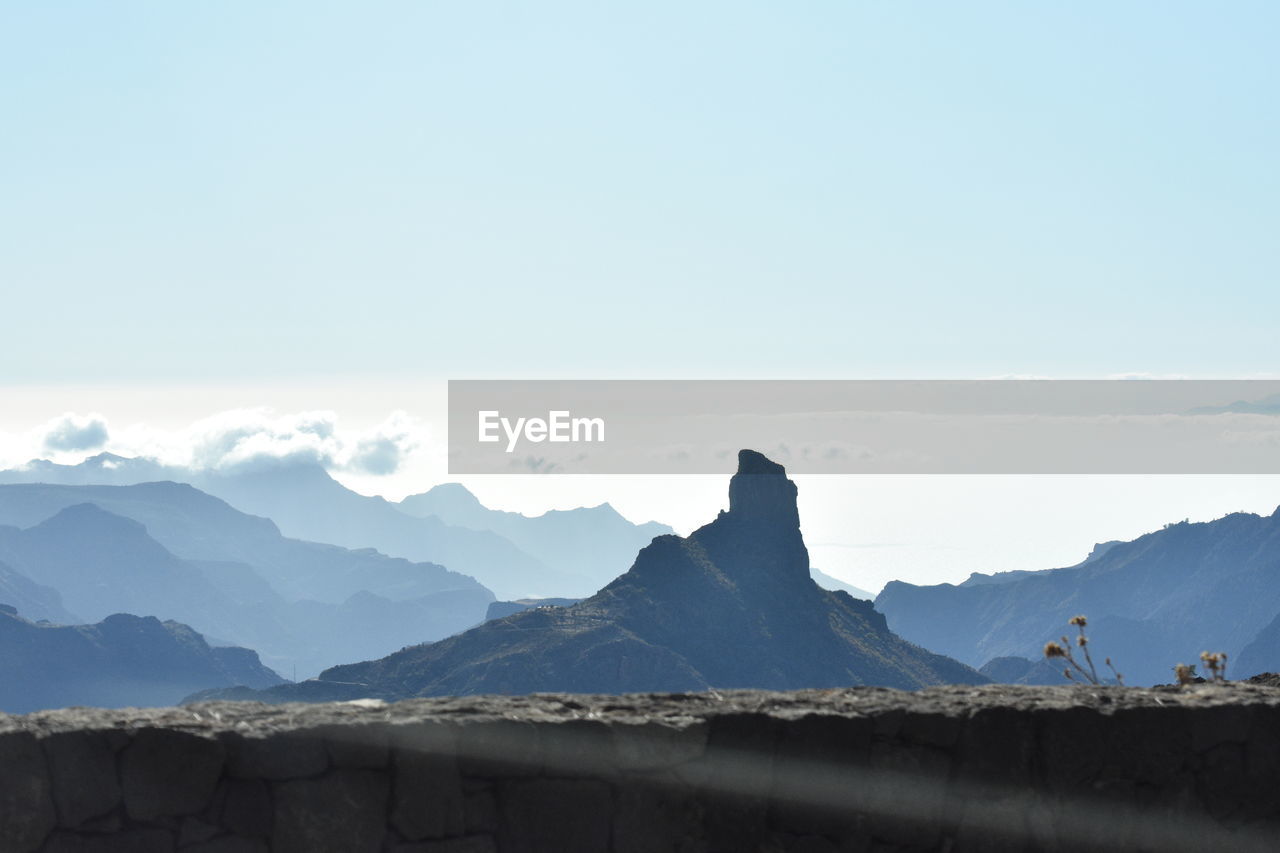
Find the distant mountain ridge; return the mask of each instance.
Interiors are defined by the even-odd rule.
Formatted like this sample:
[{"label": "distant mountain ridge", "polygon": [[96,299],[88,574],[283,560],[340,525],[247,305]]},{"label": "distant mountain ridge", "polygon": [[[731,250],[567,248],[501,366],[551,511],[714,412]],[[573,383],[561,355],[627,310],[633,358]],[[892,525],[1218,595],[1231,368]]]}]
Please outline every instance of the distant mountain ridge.
[{"label": "distant mountain ridge", "polygon": [[826,590],[846,592],[855,598],[863,600],[874,600],[875,596],[871,593],[858,587],[849,584],[823,572],[816,568],[811,568],[811,575],[814,581],[821,587]]},{"label": "distant mountain ridge", "polygon": [[530,609],[483,625],[437,643],[413,647],[378,660],[335,667],[304,688],[278,687],[255,695],[270,701],[324,697],[323,682],[335,682],[334,697],[350,698],[353,684],[364,684],[367,694],[388,698],[485,693],[682,691],[737,687],[785,689],[865,684],[910,688],[943,683],[985,683],[988,679],[958,662],[913,645],[892,634],[869,602],[819,588],[811,579],[808,555],[800,532],[795,487],[781,466],[752,451],[742,451],[729,490],[730,510],[687,537],[662,535],[640,551],[629,571],[586,600],[572,606]]},{"label": "distant mountain ridge", "polygon": [[[0,485],[0,526],[0,550],[0,561],[31,583],[52,588],[78,617],[92,621],[118,611],[181,620],[203,633],[256,649],[271,663],[290,672],[295,664],[305,677],[354,654],[383,654],[406,645],[443,637],[481,622],[493,595],[475,580],[435,565],[388,557],[369,549],[355,550],[285,538],[271,521],[245,514],[187,484],[153,483],[129,486]],[[28,616],[29,602],[18,609]]]},{"label": "distant mountain ridge", "polygon": [[[0,562],[0,604],[12,606],[16,612],[33,621],[43,620],[67,625],[81,620],[64,608],[61,595],[51,587],[39,584],[7,564]],[[0,527],[0,541],[17,529]]]},{"label": "distant mountain ridge", "polygon": [[1228,670],[1232,678],[1241,678],[1268,672],[1280,672],[1280,612],[1276,617],[1260,630],[1251,642],[1243,648],[1235,660],[1228,659]]},{"label": "distant mountain ridge", "polygon": [[[1067,620],[1078,613],[1087,615],[1094,654],[1111,656],[1130,684],[1168,683],[1174,663],[1195,663],[1201,651],[1225,651],[1234,662],[1280,612],[1280,512],[1268,517],[1238,512],[1210,522],[1173,524],[1130,542],[1103,545],[1097,556],[1071,568],[972,578],[962,585],[919,586],[897,581],[888,583],[875,602],[892,629],[905,637],[976,666],[995,658],[1012,656],[1038,660],[1044,643],[1066,633]],[[1280,659],[1262,656],[1260,646],[1250,666],[1263,670],[1280,668]]]},{"label": "distant mountain ridge", "polygon": [[350,548],[374,548],[387,555],[442,565],[477,579],[501,598],[585,596],[625,570],[637,549],[671,528],[651,522],[635,526],[608,506],[552,512],[534,518],[487,509],[460,484],[446,484],[396,504],[379,497],[361,496],[338,483],[317,463],[284,460],[222,471],[199,471],[104,453],[69,466],[36,459],[21,468],[0,472],[0,483],[43,483],[69,485],[133,485],[161,481],[185,483],[220,498],[245,513],[270,518],[286,536]]},{"label": "distant mountain ridge", "polygon": [[283,683],[283,679],[260,662],[256,654],[246,648],[212,647],[186,624],[124,614],[114,614],[94,625],[58,626],[37,625],[0,606],[0,712],[17,713],[76,705],[112,707],[170,705],[197,689],[243,685],[260,688]]},{"label": "distant mountain ridge", "polygon": [[69,505],[38,524],[26,529],[0,528],[0,558],[48,586],[59,590],[70,608],[93,623],[115,613],[173,616],[196,621],[221,634],[232,633],[218,613],[235,609],[235,603],[198,568],[175,556],[149,535],[143,524],[108,512],[93,504],[82,503]]},{"label": "distant mountain ridge", "polygon": [[461,484],[447,483],[435,487],[427,492],[407,497],[397,505],[401,510],[416,517],[435,516],[450,525],[497,533],[546,564],[587,579],[590,589],[568,588],[564,595],[588,594],[612,580],[627,569],[637,551],[658,536],[673,533],[669,526],[655,522],[632,524],[607,503],[593,507],[549,511],[534,517],[484,507],[476,497]]}]

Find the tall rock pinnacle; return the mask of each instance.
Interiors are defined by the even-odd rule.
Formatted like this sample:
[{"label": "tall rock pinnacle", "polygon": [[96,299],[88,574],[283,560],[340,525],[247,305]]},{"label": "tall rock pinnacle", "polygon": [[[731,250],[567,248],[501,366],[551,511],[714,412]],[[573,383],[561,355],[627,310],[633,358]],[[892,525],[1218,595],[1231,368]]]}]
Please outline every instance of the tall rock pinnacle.
[{"label": "tall rock pinnacle", "polygon": [[869,602],[819,588],[812,580],[797,513],[797,490],[782,467],[754,451],[742,450],[730,487],[730,510],[687,536],[661,535],[640,551],[630,569],[589,598],[568,607],[541,607],[490,621],[437,643],[410,647],[380,660],[330,668],[320,678],[349,692],[351,684],[366,685],[366,695],[392,697],[485,693],[685,691],[712,687],[809,688],[872,684],[909,688],[948,682],[984,683],[985,675],[898,639]]},{"label": "tall rock pinnacle", "polygon": [[731,479],[729,488],[730,512],[733,516],[749,521],[798,530],[797,487],[786,476],[785,468],[756,451],[745,449],[739,451],[737,472]]}]

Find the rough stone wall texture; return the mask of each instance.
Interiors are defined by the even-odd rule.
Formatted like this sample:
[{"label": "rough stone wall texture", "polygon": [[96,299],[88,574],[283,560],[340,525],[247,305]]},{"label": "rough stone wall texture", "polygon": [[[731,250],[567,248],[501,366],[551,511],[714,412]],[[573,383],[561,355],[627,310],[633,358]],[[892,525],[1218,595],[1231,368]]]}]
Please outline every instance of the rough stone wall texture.
[{"label": "rough stone wall texture", "polygon": [[1185,689],[950,687],[912,693],[872,688],[784,693],[740,691],[683,695],[485,697],[314,705],[213,703],[158,710],[66,710],[0,718],[0,851],[7,853],[171,853],[359,852],[464,853],[705,851],[1072,850],[1228,851],[1277,849],[1280,837],[1280,688],[1207,685]]}]

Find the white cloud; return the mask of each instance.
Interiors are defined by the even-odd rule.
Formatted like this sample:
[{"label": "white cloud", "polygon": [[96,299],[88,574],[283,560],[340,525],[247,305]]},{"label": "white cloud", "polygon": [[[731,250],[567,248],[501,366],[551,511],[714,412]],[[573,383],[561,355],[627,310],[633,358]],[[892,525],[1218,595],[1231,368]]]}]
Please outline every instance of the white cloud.
[{"label": "white cloud", "polygon": [[45,431],[42,444],[45,449],[53,453],[96,450],[106,444],[110,436],[106,419],[97,413],[82,416],[70,411],[50,421]]},{"label": "white cloud", "polygon": [[358,438],[354,449],[342,467],[354,473],[381,476],[393,474],[401,468],[406,456],[420,446],[420,439],[413,419],[403,412],[394,412],[390,417],[375,429]]},{"label": "white cloud", "polygon": [[218,469],[250,467],[285,461],[306,461],[333,466],[345,452],[346,437],[338,433],[336,413],[326,411],[313,411],[279,415],[267,408],[229,410],[196,422],[182,432],[181,438],[190,451],[190,458],[184,464],[201,469]]},{"label": "white cloud", "polygon": [[91,451],[105,449],[126,457],[145,457],[164,464],[206,471],[268,467],[291,462],[318,463],[336,474],[383,478],[402,472],[414,454],[427,447],[428,430],[422,422],[399,410],[391,413],[379,423],[347,427],[333,411],[309,411],[281,413],[269,408],[244,408],[224,411],[177,428],[160,428],[142,422],[109,431],[102,416],[66,414],[23,436],[0,436],[6,450],[1,461],[5,465],[21,464],[34,455],[49,457],[64,463],[80,462]]}]

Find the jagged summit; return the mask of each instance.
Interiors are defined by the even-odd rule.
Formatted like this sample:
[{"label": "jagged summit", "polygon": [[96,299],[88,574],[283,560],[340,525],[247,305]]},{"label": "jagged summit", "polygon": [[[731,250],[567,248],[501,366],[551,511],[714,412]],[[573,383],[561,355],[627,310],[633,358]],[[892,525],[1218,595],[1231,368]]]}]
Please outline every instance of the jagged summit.
[{"label": "jagged summit", "polygon": [[773,475],[785,477],[785,470],[784,466],[771,460],[762,453],[749,449],[741,449],[738,454],[738,469],[735,476],[740,475]]},{"label": "jagged summit", "polygon": [[[742,450],[739,454],[739,466],[729,485],[730,510],[683,539],[675,536],[659,537],[653,545],[668,539],[683,549],[695,548],[706,555],[725,579],[734,585],[738,594],[754,600],[762,596],[777,602],[785,601],[795,606],[810,606],[806,600],[820,591],[811,578],[808,552],[800,532],[796,485],[786,477],[785,468],[756,451]],[[614,583],[661,576],[670,570],[670,559],[647,548],[640,552],[631,571]]]},{"label": "jagged summit", "polygon": [[434,486],[427,492],[421,495],[411,496],[425,503],[432,499],[444,501],[453,501],[462,506],[469,508],[480,507],[481,503],[475,495],[461,483],[453,482],[448,482]]},{"label": "jagged summit", "polygon": [[781,527],[799,529],[799,519],[797,503],[797,487],[786,476],[785,468],[756,451],[744,449],[739,452],[739,463],[738,470],[731,480],[729,488],[730,514],[756,522],[764,522]]},{"label": "jagged summit", "polygon": [[[982,683],[988,679],[968,667],[908,643],[893,634],[869,602],[819,588],[810,578],[809,559],[799,528],[795,486],[786,476],[785,469],[757,452],[745,450],[730,484],[730,510],[688,536],[660,535],[638,553],[630,570],[587,599],[570,607],[537,608],[492,621],[440,642],[409,648],[380,660],[332,668],[322,675],[323,681],[366,684],[371,694],[390,698],[476,693],[688,691],[715,687],[803,688],[870,684],[909,688],[949,682]],[[270,698],[306,698],[281,687]]]}]

